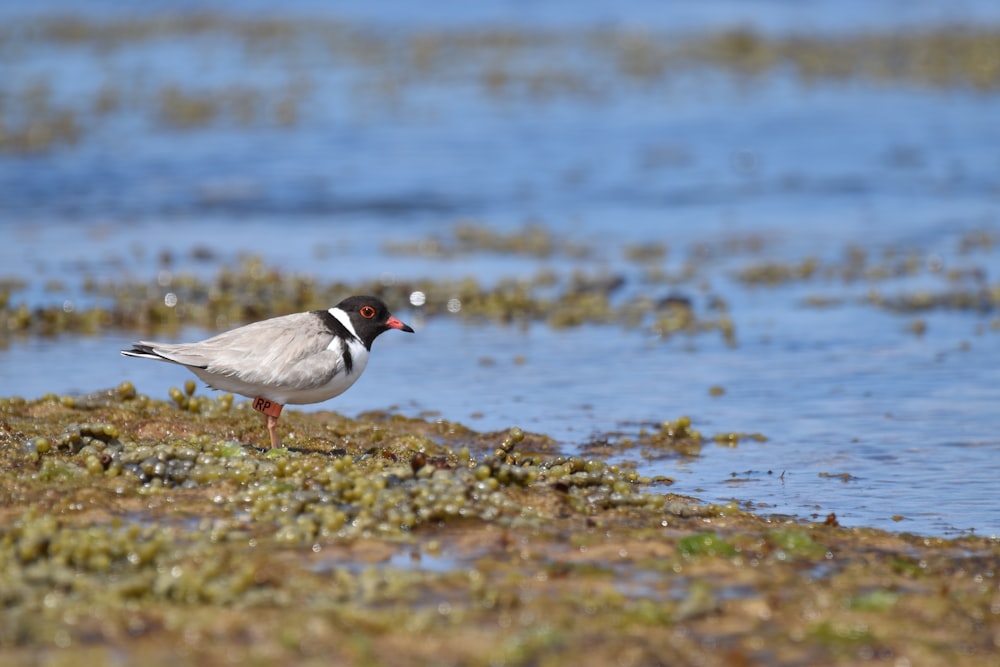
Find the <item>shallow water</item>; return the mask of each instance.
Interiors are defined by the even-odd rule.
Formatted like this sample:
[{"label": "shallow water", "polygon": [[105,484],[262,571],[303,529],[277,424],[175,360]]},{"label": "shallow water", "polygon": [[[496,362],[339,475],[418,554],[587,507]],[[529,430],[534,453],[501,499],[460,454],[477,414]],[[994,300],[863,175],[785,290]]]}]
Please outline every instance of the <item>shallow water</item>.
[{"label": "shallow water", "polygon": [[[55,101],[93,92],[102,82],[144,78],[132,93],[152,100],[161,84],[282,86],[295,75],[312,86],[295,124],[213,122],[186,130],[163,125],[147,103],[127,104],[104,118],[86,117],[78,143],[31,155],[0,153],[0,227],[9,242],[0,246],[0,276],[26,280],[11,301],[82,308],[96,299],[80,290],[83,278],[156,280],[164,271],[211,275],[218,266],[250,253],[285,271],[339,280],[473,275],[485,283],[542,269],[604,271],[626,277],[625,292],[661,298],[676,290],[703,307],[711,294],[726,299],[739,343],[729,348],[716,333],[662,342],[649,332],[610,325],[561,330],[428,318],[398,303],[393,307],[419,334],[381,337],[366,376],[347,394],[321,406],[350,414],[386,408],[462,421],[484,431],[519,426],[555,436],[570,450],[599,433],[629,433],[687,413],[703,433],[761,432],[767,442],[742,441],[735,449],[709,444],[696,459],[639,462],[645,472],[677,478],[672,490],[713,500],[730,498],[772,512],[924,533],[1000,533],[995,499],[1000,491],[1000,391],[997,313],[943,310],[898,315],[862,302],[872,288],[888,295],[954,286],[943,277],[952,269],[977,268],[985,275],[958,281],[965,290],[996,283],[997,245],[962,250],[962,239],[972,232],[1000,235],[1000,94],[856,80],[803,83],[781,72],[744,81],[719,73],[681,72],[646,86],[604,80],[598,99],[575,93],[491,95],[470,76],[426,77],[350,62],[331,68],[328,57],[304,47],[291,56],[251,57],[235,42],[197,39],[186,42],[155,41],[116,49],[16,47],[2,86],[11,95],[44,78]],[[107,332],[99,336],[7,340],[0,352],[0,394],[82,393],[128,380],[158,398],[188,378],[182,370],[120,358],[116,351],[138,336],[135,332]],[[508,231],[530,221],[594,251],[585,258],[463,254],[445,258],[389,254],[384,243],[449,236],[456,221],[471,218]],[[865,247],[873,258],[914,254],[923,268],[909,276],[878,281],[821,279],[772,287],[747,287],[734,274],[757,261],[797,262],[812,255],[836,265],[850,245]],[[817,3],[789,14],[782,3],[748,3],[766,9],[760,27],[780,33],[796,25],[847,31],[888,25],[895,2],[869,14],[850,3]],[[706,257],[700,280],[674,286],[643,282],[641,267],[624,259],[627,245],[663,241],[671,248],[659,267],[673,273],[698,252]],[[388,10],[376,16],[341,14],[405,39],[415,21],[425,30],[458,21],[478,26],[496,16],[414,17]],[[571,43],[581,25],[601,24],[604,10],[589,4],[587,13],[546,11],[544,25],[567,31]],[[694,2],[681,26],[708,30],[743,23],[741,14],[716,15]],[[948,21],[1000,21],[993,3],[949,3]],[[826,309],[803,305],[813,295],[843,300]],[[653,14],[637,2],[621,21]],[[912,21],[933,26],[941,17],[927,10]],[[571,45],[564,58],[594,58]],[[910,329],[917,316],[927,325],[921,336]],[[184,340],[208,333],[187,329]]]}]

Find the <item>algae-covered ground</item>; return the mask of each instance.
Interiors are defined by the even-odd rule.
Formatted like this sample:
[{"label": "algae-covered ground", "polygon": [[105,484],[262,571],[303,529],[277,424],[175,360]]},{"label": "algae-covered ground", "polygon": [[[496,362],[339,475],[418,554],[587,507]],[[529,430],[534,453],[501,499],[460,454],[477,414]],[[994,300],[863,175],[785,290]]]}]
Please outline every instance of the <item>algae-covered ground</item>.
[{"label": "algae-covered ground", "polygon": [[[672,495],[667,480],[644,479],[627,467],[562,455],[551,440],[519,430],[480,434],[458,424],[379,413],[352,420],[330,412],[285,412],[281,423],[287,450],[263,450],[263,421],[240,400],[196,396],[193,385],[171,391],[173,403],[150,399],[127,383],[86,397],[0,398],[0,603],[0,663],[35,665],[105,664],[670,665],[983,665],[1000,660],[1000,542],[971,536],[948,540],[840,527],[834,515],[816,524],[769,518]],[[643,446],[680,451],[708,438],[681,417],[650,433]]]}]

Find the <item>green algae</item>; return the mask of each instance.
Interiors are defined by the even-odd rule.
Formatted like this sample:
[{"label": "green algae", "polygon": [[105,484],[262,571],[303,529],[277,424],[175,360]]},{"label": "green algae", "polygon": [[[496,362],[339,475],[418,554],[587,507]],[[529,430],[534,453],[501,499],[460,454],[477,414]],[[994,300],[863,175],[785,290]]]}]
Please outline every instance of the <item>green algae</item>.
[{"label": "green algae", "polygon": [[520,255],[539,258],[558,256],[584,258],[593,254],[596,250],[587,244],[559,238],[541,224],[533,223],[511,232],[498,231],[481,222],[463,221],[455,224],[449,234],[407,242],[392,240],[383,241],[382,250],[388,254],[449,258],[474,253],[489,253],[505,255]]},{"label": "green algae", "polygon": [[[715,245],[695,244],[678,274],[666,274],[658,245],[648,254],[629,253],[634,266],[620,272],[540,269],[533,275],[501,278],[487,285],[474,277],[440,279],[426,278],[323,282],[309,276],[290,274],[255,257],[245,257],[233,265],[220,265],[209,277],[170,270],[171,258],[155,281],[97,281],[84,277],[82,287],[93,306],[80,307],[54,296],[56,303],[31,307],[18,299],[27,284],[13,283],[0,301],[0,346],[11,337],[54,336],[66,333],[98,334],[112,330],[142,331],[151,334],[171,334],[188,325],[215,330],[282,313],[326,308],[348,293],[372,293],[394,304],[409,303],[422,318],[447,318],[521,326],[541,325],[557,329],[611,324],[641,331],[663,341],[714,335],[730,346],[737,346],[737,327],[725,299],[710,290],[709,281],[725,280],[727,272],[714,269],[720,259],[739,260],[741,253],[760,254],[761,241],[754,238],[723,239]],[[801,299],[804,306],[831,309],[849,303],[875,307],[906,315],[938,310],[961,310],[988,314],[998,310],[1000,288],[987,282],[988,267],[977,262],[977,254],[990,251],[991,235],[983,231],[963,234],[955,249],[961,259],[946,266],[937,254],[888,248],[864,248],[851,244],[830,260],[809,256],[801,260],[779,261],[758,258],[727,274],[739,285],[754,289],[774,289],[803,282],[824,290]],[[457,225],[430,245],[453,252],[557,255],[570,260],[578,253],[597,253],[596,249],[556,237],[534,226],[502,233],[468,222]],[[173,400],[193,411],[219,408],[178,390]],[[912,291],[888,292],[894,281],[919,277],[928,286]],[[926,332],[927,322],[916,318],[906,329],[919,336]],[[977,333],[1000,329],[999,319],[977,328]],[[705,296],[698,298],[676,291],[680,285]],[[723,396],[724,388],[711,388],[712,395]],[[418,240],[416,253],[430,241]],[[191,255],[204,256],[196,247]],[[861,294],[854,287],[867,286]]]},{"label": "green algae", "polygon": [[[281,313],[327,308],[348,293],[372,293],[393,304],[409,304],[419,316],[559,329],[614,324],[666,342],[714,335],[733,348],[738,344],[737,327],[726,300],[712,289],[711,283],[730,280],[748,289],[779,289],[788,285],[807,284],[818,290],[800,301],[811,308],[834,308],[847,304],[879,308],[902,315],[918,315],[935,310],[957,310],[989,315],[1000,308],[1000,287],[988,282],[989,268],[980,257],[993,247],[988,231],[964,233],[954,249],[958,257],[946,265],[937,253],[847,245],[835,257],[778,261],[759,257],[763,243],[757,238],[734,238],[691,247],[678,272],[667,272],[660,247],[651,241],[649,254],[629,253],[633,265],[619,271],[539,268],[533,275],[502,277],[488,284],[474,277],[383,279],[343,282],[291,274],[252,256],[218,267],[208,276],[171,270],[173,258],[153,281],[120,280],[103,282],[82,276],[82,288],[90,305],[83,308],[53,292],[53,303],[28,307],[19,295],[28,285],[12,281],[0,302],[0,346],[14,337],[55,336],[67,333],[98,334],[114,330],[140,331],[152,335],[176,334],[182,327],[195,326],[215,331]],[[500,233],[484,225],[465,222],[435,240],[413,241],[417,253],[429,242],[440,253],[555,254],[573,264],[576,254],[598,254],[598,250],[531,226]],[[179,390],[173,400],[193,411],[221,409]],[[739,263],[744,253],[756,256],[735,270],[717,269],[721,259]],[[927,331],[927,321],[917,317],[905,329],[920,337]],[[892,286],[906,279],[920,279],[924,286],[910,291]],[[1000,317],[977,326],[976,333],[1000,330]],[[214,262],[212,254],[193,248],[191,254]],[[711,395],[722,396],[726,390],[712,387]]]},{"label": "green algae", "polygon": [[769,545],[779,553],[779,558],[801,558],[812,559],[825,557],[827,553],[826,547],[816,542],[808,532],[797,528],[780,528],[768,532],[766,538]]},{"label": "green algae", "polygon": [[[997,576],[1000,542],[971,536],[948,540],[772,519],[663,493],[630,470],[598,458],[565,457],[549,452],[546,438],[517,429],[484,435],[457,425],[377,413],[356,421],[331,413],[285,413],[294,436],[287,449],[263,452],[245,444],[260,437],[260,417],[238,404],[223,410],[197,413],[122,385],[81,404],[52,396],[37,400],[0,398],[0,597],[6,619],[0,628],[0,659],[9,664],[115,659],[159,665],[180,659],[214,666],[230,660],[311,663],[444,664],[650,664],[669,654],[679,664],[856,664],[888,655],[917,664],[979,665],[997,658]],[[677,419],[660,426],[658,438],[695,436],[691,420]],[[156,466],[189,462],[177,475],[158,475]],[[92,468],[87,461],[104,454],[109,467]]]},{"label": "green algae", "polygon": [[320,85],[301,74],[304,59],[318,67],[345,69],[360,78],[352,96],[358,105],[398,103],[409,92],[442,84],[471,89],[500,104],[508,100],[580,99],[590,103],[612,99],[621,87],[654,87],[685,73],[721,72],[737,81],[758,81],[768,75],[790,76],[804,85],[855,80],[875,85],[994,91],[1000,84],[1000,36],[994,27],[948,26],[932,29],[837,35],[770,35],[743,28],[680,36],[672,32],[617,28],[549,30],[526,27],[384,30],[327,19],[267,18],[207,13],[193,15],[91,19],[69,16],[44,16],[12,22],[0,29],[0,49],[12,63],[37,49],[100,53],[109,57],[152,49],[164,40],[182,41],[189,49],[212,59],[219,43],[230,44],[250,68],[265,67],[278,73],[265,84],[255,80],[226,81],[186,88],[169,79],[107,75],[64,101],[56,89],[57,75],[42,71],[18,87],[0,87],[5,102],[0,121],[0,152],[41,153],[72,145],[114,119],[131,112],[173,131],[190,131],[213,125],[287,127],[296,125],[303,110],[313,103]]},{"label": "green algae", "polygon": [[[822,284],[828,288],[849,287],[860,282],[870,287],[863,295],[813,294],[802,300],[803,305],[815,308],[836,307],[850,302],[878,308],[897,314],[909,315],[941,310],[990,314],[1000,309],[1000,285],[989,282],[989,266],[975,263],[975,254],[991,252],[995,237],[987,230],[975,230],[962,235],[955,249],[957,257],[947,267],[938,253],[912,251],[901,252],[889,247],[878,253],[852,244],[844,248],[840,258],[824,260],[814,256],[788,261],[763,260],[746,264],[732,275],[736,281],[750,288],[778,288],[794,284]],[[932,285],[913,290],[896,289],[892,294],[883,286],[904,278],[927,278]],[[916,335],[923,335],[927,328],[927,322],[919,318],[911,321],[907,329]]]},{"label": "green algae", "polygon": [[[222,266],[208,280],[191,274],[164,272],[154,282],[84,282],[85,292],[105,305],[67,309],[63,303],[31,308],[10,298],[0,305],[0,343],[8,336],[53,336],[71,332],[91,334],[113,330],[171,333],[186,325],[217,329],[284,313],[324,309],[351,293],[373,294],[392,304],[411,303],[422,317],[449,317],[478,322],[487,321],[526,326],[534,323],[560,329],[595,324],[614,324],[643,329],[666,341],[678,336],[719,335],[730,344],[735,345],[735,326],[724,303],[719,300],[700,310],[688,299],[673,297],[654,299],[646,293],[617,299],[617,293],[627,282],[622,276],[576,272],[560,277],[545,269],[532,277],[504,278],[489,286],[472,277],[441,280],[431,278],[322,283],[311,277],[292,274],[265,265],[260,258],[248,257],[235,266]],[[179,391],[171,398],[195,411],[212,407]],[[517,234],[503,237],[511,244],[523,236]]]},{"label": "green algae", "polygon": [[711,436],[703,435],[700,430],[693,428],[691,418],[685,415],[673,420],[665,420],[652,428],[648,425],[642,425],[634,432],[605,433],[580,446],[584,452],[610,457],[624,451],[638,450],[643,459],[649,461],[675,457],[696,457],[700,455],[704,446],[710,443],[726,447],[737,447],[741,441],[761,443],[767,441],[767,436],[758,432],[747,433],[743,432],[718,433]]},{"label": "green algae", "polygon": [[705,557],[731,557],[737,555],[737,550],[717,534],[713,533],[699,533],[678,539],[677,547],[680,554],[686,558]]}]

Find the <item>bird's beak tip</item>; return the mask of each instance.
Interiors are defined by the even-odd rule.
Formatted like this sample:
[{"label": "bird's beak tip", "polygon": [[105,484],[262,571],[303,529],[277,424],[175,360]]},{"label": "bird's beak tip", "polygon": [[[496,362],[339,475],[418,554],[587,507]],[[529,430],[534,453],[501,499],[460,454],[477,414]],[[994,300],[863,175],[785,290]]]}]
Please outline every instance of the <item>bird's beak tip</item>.
[{"label": "bird's beak tip", "polygon": [[406,332],[411,333],[415,333],[413,328],[394,317],[392,317],[385,323],[388,327],[400,330]]}]

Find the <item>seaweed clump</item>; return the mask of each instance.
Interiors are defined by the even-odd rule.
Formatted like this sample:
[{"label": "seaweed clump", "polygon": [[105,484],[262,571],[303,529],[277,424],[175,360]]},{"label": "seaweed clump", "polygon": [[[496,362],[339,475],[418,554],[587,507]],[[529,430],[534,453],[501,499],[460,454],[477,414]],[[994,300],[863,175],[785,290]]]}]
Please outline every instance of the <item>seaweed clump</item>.
[{"label": "seaweed clump", "polygon": [[[503,278],[487,285],[474,278],[444,279],[373,280],[350,284],[339,282],[321,283],[309,276],[291,275],[266,265],[260,258],[250,257],[235,266],[223,266],[209,279],[164,269],[153,283],[127,281],[103,283],[85,280],[84,289],[97,304],[86,308],[68,307],[66,302],[30,308],[7,297],[0,300],[0,343],[5,336],[55,336],[70,332],[95,333],[116,329],[153,333],[176,332],[182,325],[219,329],[283,313],[329,308],[346,294],[373,294],[390,303],[411,303],[423,317],[448,317],[528,326],[535,323],[557,328],[616,323],[649,331],[662,340],[717,332],[729,345],[736,345],[735,326],[724,301],[715,298],[702,313],[690,298],[674,295],[656,299],[644,293],[622,297],[628,278],[615,274],[575,272],[565,277],[544,270],[531,277]],[[184,403],[183,394],[173,398]],[[200,400],[191,399],[196,410]]]}]

